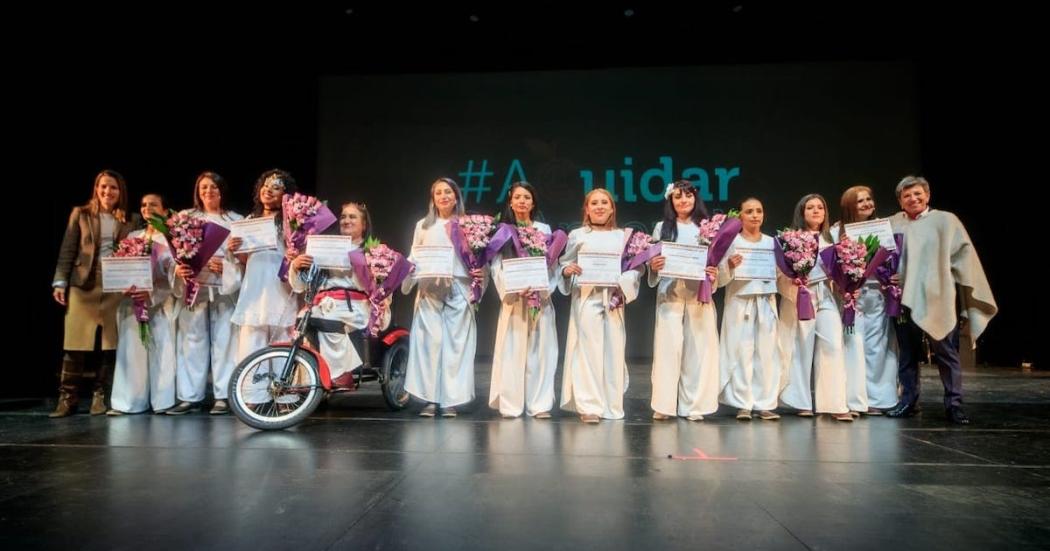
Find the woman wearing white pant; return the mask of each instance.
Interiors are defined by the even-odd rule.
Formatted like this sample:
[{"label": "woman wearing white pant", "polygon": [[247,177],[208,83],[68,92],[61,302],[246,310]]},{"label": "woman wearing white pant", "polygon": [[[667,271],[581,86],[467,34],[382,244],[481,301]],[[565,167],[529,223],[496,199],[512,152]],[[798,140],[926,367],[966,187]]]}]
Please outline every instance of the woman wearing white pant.
[{"label": "woman wearing white pant", "polygon": [[[657,297],[652,372],[652,399],[653,419],[665,420],[677,415],[697,422],[717,410],[719,385],[719,341],[714,302],[704,304],[698,300],[700,281],[659,276],[667,260],[661,255],[650,260],[649,287],[657,287]],[[665,195],[664,220],[656,225],[653,236],[657,241],[695,246],[699,244],[699,223],[708,214],[691,181],[680,180],[668,185]],[[717,267],[706,267],[706,275],[717,279]]]},{"label": "woman wearing white pant", "polygon": [[620,419],[624,418],[623,397],[628,385],[628,375],[625,357],[626,334],[624,320],[624,305],[637,297],[641,274],[637,268],[620,274],[616,286],[602,286],[580,283],[579,277],[585,273],[577,261],[580,253],[598,253],[613,254],[620,258],[631,232],[616,227],[615,204],[608,190],[598,188],[589,192],[584,199],[584,227],[571,231],[560,265],[562,277],[559,283],[560,290],[571,297],[571,304],[564,363],[561,408],[578,414],[584,423],[597,423],[602,419]]},{"label": "woman wearing white pant", "polygon": [[[897,404],[897,344],[893,325],[885,313],[885,299],[878,280],[872,277],[862,286],[856,301],[856,313],[853,332],[844,335],[845,358],[847,381],[847,403],[850,410],[871,415],[881,415],[883,409],[891,408]],[[866,186],[853,186],[845,191],[840,202],[842,220],[831,228],[834,242],[843,234],[843,225],[874,219],[875,205],[871,189]],[[854,239],[861,239],[866,236],[850,236]]]},{"label": "woman wearing white pant", "polygon": [[[554,308],[551,303],[551,296],[557,284],[555,269],[551,271],[550,286],[538,290],[540,302],[539,311],[534,317],[530,314],[527,294],[505,292],[503,278],[503,254],[496,256],[491,263],[493,283],[502,303],[496,332],[488,406],[499,411],[504,418],[517,418],[524,411],[538,419],[550,419],[555,399],[554,385],[557,367],[558,347]],[[516,182],[510,188],[507,205],[502,219],[517,226],[533,227],[548,237],[552,229],[546,224],[532,220],[538,209],[535,190],[528,182]],[[514,248],[508,244],[504,251]]]},{"label": "woman wearing white pant", "polygon": [[[781,382],[783,363],[777,338],[778,318],[776,295],[775,270],[771,267],[774,242],[772,237],[761,233],[761,226],[764,220],[764,210],[761,202],[754,198],[746,198],[740,205],[742,228],[726,255],[726,270],[719,270],[719,286],[726,287],[724,308],[720,339],[720,402],[737,409],[737,420],[750,421],[754,409],[762,420],[775,420],[780,417],[775,412]],[[755,257],[765,256],[770,265],[768,272],[759,273],[737,274],[737,269],[745,264],[744,249]]]},{"label": "woman wearing white pant", "polygon": [[[261,175],[256,183],[254,195],[255,206],[249,218],[274,216],[274,231],[277,236],[275,249],[258,250],[247,254],[238,254],[238,259],[245,267],[245,274],[232,320],[235,325],[236,338],[235,365],[254,352],[267,346],[272,342],[290,339],[298,304],[297,296],[292,293],[290,285],[279,278],[279,272],[282,261],[287,254],[289,262],[294,258],[286,250],[283,237],[282,202],[284,194],[295,192],[295,182],[289,173],[279,170],[269,170]],[[247,403],[264,403],[270,399],[266,390],[267,381],[261,380],[246,395]],[[226,408],[227,388],[217,388],[216,404]],[[239,238],[230,238],[228,245],[229,250],[236,254],[242,243]]]},{"label": "woman wearing white pant", "polygon": [[[810,273],[807,288],[816,319],[800,321],[797,314],[798,286],[782,273],[778,277],[778,286],[782,296],[779,337],[785,361],[789,365],[781,398],[783,403],[798,410],[800,416],[812,416],[814,412],[831,414],[838,421],[852,421],[846,399],[846,379],[842,321],[834,293],[818,256],[815,267]],[[828,230],[826,201],[819,194],[811,194],[803,197],[796,206],[792,227],[818,233],[819,249],[832,246]]]},{"label": "woman wearing white pant", "polygon": [[[474,363],[476,348],[476,323],[474,306],[469,302],[472,277],[484,277],[484,269],[469,270],[458,254],[453,253],[453,278],[417,278],[414,273],[405,279],[402,285],[402,292],[407,295],[418,282],[418,288],[411,331],[405,388],[408,392],[427,403],[419,415],[425,417],[434,417],[439,406],[443,417],[457,416],[456,406],[471,402],[474,398]],[[412,246],[452,246],[450,232],[456,229],[449,223],[453,216],[463,217],[464,213],[459,187],[451,178],[441,178],[433,183],[430,191],[431,199],[427,216],[416,224]]]},{"label": "woman wearing white pant", "polygon": [[[234,340],[232,320],[242,276],[241,268],[224,243],[197,277],[200,288],[193,304],[187,306],[183,300],[176,301],[178,329],[177,372],[177,396],[180,403],[168,413],[175,415],[188,412],[204,399],[210,370],[213,394],[217,400],[211,414],[226,414],[225,399],[229,380],[234,368],[233,348]],[[224,208],[223,200],[227,193],[227,183],[218,173],[204,172],[197,177],[194,188],[194,208],[183,213],[228,228],[231,222],[243,219],[242,215]],[[175,295],[181,299],[185,292],[185,280],[193,274],[188,267],[179,266],[176,270]]]},{"label": "woman wearing white pant", "polygon": [[[116,356],[114,379],[110,409],[106,415],[115,416],[127,413],[140,413],[151,409],[158,413],[173,407],[175,400],[175,342],[174,311],[171,290],[174,262],[166,238],[148,226],[147,229],[130,233],[128,237],[141,237],[152,241],[153,292],[139,291],[124,297],[118,306],[117,317],[119,335]],[[142,197],[141,214],[146,221],[154,214],[164,216],[166,212],[161,195],[148,194]],[[136,317],[134,303],[135,298],[146,302],[149,317],[150,338],[145,344],[140,337],[140,323]]]}]

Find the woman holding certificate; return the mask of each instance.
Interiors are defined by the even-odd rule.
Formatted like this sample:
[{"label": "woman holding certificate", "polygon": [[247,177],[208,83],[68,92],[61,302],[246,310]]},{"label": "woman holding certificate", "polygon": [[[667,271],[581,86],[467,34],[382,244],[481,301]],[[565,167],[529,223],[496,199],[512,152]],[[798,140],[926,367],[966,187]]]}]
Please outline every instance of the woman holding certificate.
[{"label": "woman holding certificate", "polygon": [[[173,414],[186,413],[205,398],[209,368],[212,372],[213,392],[215,397],[225,396],[229,379],[235,366],[233,351],[234,346],[232,317],[237,303],[237,294],[241,286],[242,268],[224,244],[215,254],[197,279],[201,286],[192,305],[188,306],[178,300],[177,396],[180,403],[168,413]],[[242,215],[225,208],[224,201],[228,193],[227,182],[219,174],[208,171],[198,175],[194,186],[193,207],[183,213],[229,228],[232,222],[243,219]],[[185,281],[192,276],[192,270],[185,266],[177,266],[176,273],[175,295],[181,297],[185,292]],[[213,409],[216,414],[226,413],[225,403],[221,404],[217,401]]]},{"label": "woman holding certificate", "polygon": [[[551,227],[533,219],[539,210],[536,191],[528,182],[516,182],[511,186],[502,218],[518,232],[513,244],[508,244],[491,262],[492,280],[502,303],[498,321],[493,359],[489,406],[498,410],[504,418],[517,418],[524,411],[538,419],[550,419],[555,399],[554,387],[558,353],[555,313],[550,297],[557,284],[554,270],[548,268],[547,257],[557,259],[557,253],[549,251]],[[517,266],[532,261],[532,268],[542,267],[545,281],[528,282],[526,266]],[[529,243],[542,244],[543,252]],[[560,244],[564,245],[564,234],[560,232]]]},{"label": "woman holding certificate", "polygon": [[[348,334],[353,331],[365,329],[369,321],[370,305],[362,284],[348,264],[344,266],[322,268],[314,277],[323,278],[313,299],[311,320],[318,320],[317,342],[319,351],[329,366],[333,388],[348,388],[353,386],[352,370],[363,363]],[[370,217],[364,203],[349,202],[342,205],[339,220],[339,234],[347,240],[348,249],[340,256],[348,258],[350,251],[361,248],[371,228]],[[304,293],[308,284],[302,276],[316,263],[320,266],[325,266],[320,260],[308,254],[301,254],[292,261],[288,281],[296,293]],[[382,329],[389,324],[389,309],[386,309],[383,321],[379,325]]]},{"label": "woman holding certificate", "polygon": [[777,339],[776,272],[774,256],[774,238],[761,232],[764,215],[763,204],[756,198],[747,198],[740,205],[741,231],[734,240],[726,257],[727,270],[719,270],[719,285],[726,287],[720,343],[720,402],[737,408],[737,420],[750,421],[754,409],[762,420],[775,420],[780,417],[773,411],[777,406],[778,394],[783,366]]},{"label": "woman holding certificate", "polygon": [[[257,180],[254,191],[254,208],[248,218],[262,223],[266,239],[252,239],[251,251],[246,252],[241,248],[245,241],[240,237],[230,237],[228,248],[245,267],[239,297],[231,320],[236,326],[236,349],[234,363],[238,363],[252,353],[266,346],[271,342],[289,338],[297,310],[297,299],[288,284],[278,276],[283,260],[287,254],[283,237],[282,202],[284,195],[295,191],[295,181],[287,172],[274,169],[263,173]],[[228,412],[226,385],[216,386],[216,401],[211,413],[220,414]],[[270,399],[265,395],[265,380],[260,385],[259,403]]]},{"label": "woman holding certificate", "polygon": [[91,199],[86,205],[73,207],[62,242],[52,283],[54,300],[65,308],[63,355],[57,408],[48,416],[55,418],[76,414],[79,386],[87,353],[95,349],[96,333],[101,330],[102,357],[95,383],[90,413],[99,416],[107,411],[105,400],[113,372],[117,342],[116,310],[121,298],[120,294],[103,292],[100,258],[111,256],[119,242],[138,224],[137,215],[127,216],[127,189],[124,178],[114,170],[102,170],[95,178]]},{"label": "woman holding certificate", "polygon": [[[176,358],[175,341],[175,307],[171,291],[175,263],[165,236],[147,224],[147,229],[133,232],[127,237],[142,239],[145,243],[145,253],[150,257],[152,277],[152,291],[126,291],[117,310],[119,333],[111,408],[106,415],[117,416],[127,413],[140,413],[151,409],[155,412],[162,412],[175,405]],[[155,215],[166,219],[169,214],[160,195],[148,194],[142,197],[140,213],[145,221]]]},{"label": "woman holding certificate", "polygon": [[[841,421],[853,421],[846,402],[846,383],[842,320],[830,282],[818,254],[812,269],[806,277],[792,279],[782,272],[778,277],[778,287],[782,296],[779,336],[785,359],[788,363],[786,385],[781,395],[783,403],[798,410],[798,416],[812,417],[814,412],[831,414],[834,419]],[[816,234],[819,251],[832,245],[830,238],[826,202],[820,194],[810,194],[803,197],[796,206],[792,225],[794,229]],[[799,312],[806,312],[805,306],[797,303],[806,299],[812,304],[810,319],[803,319]]]},{"label": "woman holding certificate", "polygon": [[405,388],[408,392],[427,403],[419,415],[432,418],[439,412],[444,417],[456,417],[456,406],[471,402],[474,398],[474,361],[476,349],[476,324],[474,307],[469,301],[472,277],[484,278],[484,269],[470,270],[453,248],[452,231],[460,231],[456,218],[463,217],[464,213],[459,186],[451,178],[441,178],[432,183],[427,216],[415,224],[410,260],[415,266],[415,271],[402,282],[402,293],[407,294],[418,284],[412,325]]},{"label": "woman holding certificate", "polygon": [[583,227],[570,232],[565,252],[561,258],[559,289],[572,298],[565,353],[561,405],[563,410],[576,412],[584,423],[597,423],[602,419],[620,419],[624,417],[623,396],[628,384],[628,376],[625,355],[624,303],[633,301],[638,295],[641,272],[636,269],[621,270],[621,259],[631,232],[616,227],[616,206],[608,190],[597,188],[586,194],[583,207]]},{"label": "woman holding certificate", "polygon": [[715,306],[713,302],[703,303],[698,300],[700,279],[706,277],[717,278],[717,267],[706,267],[706,249],[699,246],[699,222],[708,215],[693,183],[687,180],[680,180],[668,185],[665,193],[664,218],[654,229],[654,238],[663,243],[663,253],[650,261],[649,286],[657,288],[657,299],[652,374],[652,399],[653,419],[665,420],[677,415],[695,421],[703,421],[703,416],[714,413],[718,408],[719,349]]},{"label": "woman holding certificate", "polygon": [[[886,313],[886,301],[878,278],[870,278],[861,288],[856,299],[856,314],[853,332],[845,335],[844,349],[846,370],[848,407],[851,411],[877,415],[897,404],[897,343],[893,332],[894,328]],[[877,233],[868,227],[883,221],[887,227],[880,233],[890,232],[892,241],[892,230],[888,219],[875,221],[875,204],[871,188],[862,185],[850,187],[843,193],[840,203],[842,219],[831,228],[833,242],[848,234],[851,239],[858,240]]]}]

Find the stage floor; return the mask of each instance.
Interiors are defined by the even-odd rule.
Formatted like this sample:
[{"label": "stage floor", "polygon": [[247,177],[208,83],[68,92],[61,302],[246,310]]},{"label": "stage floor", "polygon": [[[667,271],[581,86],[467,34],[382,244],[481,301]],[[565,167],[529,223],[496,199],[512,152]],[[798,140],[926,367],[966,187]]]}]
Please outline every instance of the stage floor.
[{"label": "stage floor", "polygon": [[253,431],[233,418],[206,415],[46,418],[54,399],[0,402],[0,541],[8,549],[65,547],[71,549],[727,549],[1047,549],[1050,542],[1050,373],[986,368],[965,373],[966,410],[974,420],[966,429],[945,425],[936,370],[923,369],[923,416],[905,421],[869,416],[851,424],[786,415],[779,422],[737,422],[728,407],[701,423],[650,420],[648,365],[631,364],[626,419],[588,427],[567,413],[546,421],[527,419],[504,420],[486,407],[489,365],[479,364],[475,410],[454,419],[420,419],[411,411],[389,413],[375,390],[340,396],[298,429],[268,433]]}]

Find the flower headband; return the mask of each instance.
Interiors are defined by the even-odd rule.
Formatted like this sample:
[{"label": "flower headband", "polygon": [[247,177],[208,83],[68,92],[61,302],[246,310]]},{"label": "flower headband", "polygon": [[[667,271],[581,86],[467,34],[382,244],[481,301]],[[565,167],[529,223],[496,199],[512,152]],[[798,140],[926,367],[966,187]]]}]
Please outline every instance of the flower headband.
[{"label": "flower headband", "polygon": [[[675,188],[675,183],[668,183],[666,187],[664,195],[665,199],[670,199],[673,192]],[[692,189],[692,194],[696,194],[695,187],[691,188],[683,188],[682,187],[683,191]]]},{"label": "flower headband", "polygon": [[264,187],[276,188],[285,189],[286,187],[282,177],[278,174],[272,174],[264,181],[263,186]]}]

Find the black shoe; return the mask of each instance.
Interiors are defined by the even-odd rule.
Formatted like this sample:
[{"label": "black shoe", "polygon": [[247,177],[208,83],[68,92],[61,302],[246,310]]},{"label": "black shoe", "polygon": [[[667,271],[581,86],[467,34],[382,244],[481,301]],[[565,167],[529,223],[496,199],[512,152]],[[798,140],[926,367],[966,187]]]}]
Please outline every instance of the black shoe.
[{"label": "black shoe", "polygon": [[886,412],[886,416],[894,418],[902,418],[913,417],[921,412],[921,407],[917,404],[907,404],[899,403],[893,408]]},{"label": "black shoe", "polygon": [[946,410],[946,414],[948,421],[954,424],[966,425],[970,424],[970,420],[963,411],[960,406],[952,406]]}]

